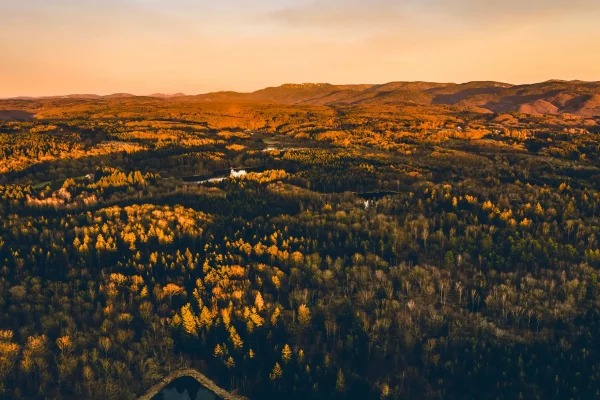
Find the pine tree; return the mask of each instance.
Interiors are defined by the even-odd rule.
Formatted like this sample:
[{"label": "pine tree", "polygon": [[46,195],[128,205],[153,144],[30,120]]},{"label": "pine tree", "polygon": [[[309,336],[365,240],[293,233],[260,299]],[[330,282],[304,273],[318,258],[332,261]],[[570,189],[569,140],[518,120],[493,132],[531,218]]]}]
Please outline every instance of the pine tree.
[{"label": "pine tree", "polygon": [[346,388],[345,379],[344,375],[341,369],[339,369],[338,372],[336,382],[336,390],[341,393],[345,392]]}]

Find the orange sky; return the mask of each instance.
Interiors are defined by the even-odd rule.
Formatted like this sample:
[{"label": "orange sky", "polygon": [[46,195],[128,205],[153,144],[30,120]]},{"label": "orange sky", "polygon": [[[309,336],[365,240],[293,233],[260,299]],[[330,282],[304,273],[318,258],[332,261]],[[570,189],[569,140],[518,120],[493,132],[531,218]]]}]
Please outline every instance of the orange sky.
[{"label": "orange sky", "polygon": [[493,80],[515,83],[536,82],[554,78],[563,79],[600,80],[600,0],[588,0],[290,0],[0,0],[0,96],[127,92],[139,94],[184,92],[188,95],[219,90],[248,91],[289,82],[378,83],[402,80],[452,81]]}]

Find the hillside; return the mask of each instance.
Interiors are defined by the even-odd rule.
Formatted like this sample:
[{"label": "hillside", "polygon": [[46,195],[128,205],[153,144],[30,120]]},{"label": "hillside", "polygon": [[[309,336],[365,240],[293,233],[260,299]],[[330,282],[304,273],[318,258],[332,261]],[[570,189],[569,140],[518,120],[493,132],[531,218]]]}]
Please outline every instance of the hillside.
[{"label": "hillside", "polygon": [[319,85],[286,85],[276,88],[269,88],[245,95],[247,99],[277,102],[289,104],[338,105],[401,105],[405,104],[428,105],[445,105],[465,107],[477,107],[497,113],[518,112],[529,114],[558,114],[567,113],[585,116],[600,116],[600,82],[564,81],[549,81],[541,83],[517,86],[498,82],[471,82],[463,84],[419,82],[396,82],[379,85],[338,86],[325,84]]},{"label": "hillside", "polygon": [[270,87],[250,93],[226,92],[208,93],[194,97],[203,101],[246,101],[291,104],[303,104],[332,106],[363,105],[375,106],[394,105],[417,105],[421,106],[442,105],[476,109],[480,112],[504,113],[517,112],[527,114],[572,114],[589,117],[600,116],[600,82],[564,81],[554,80],[535,84],[519,85],[489,81],[468,82],[463,84],[422,82],[395,82],[379,85],[286,84],[278,87]]},{"label": "hillside", "polygon": [[[424,106],[439,105],[470,109],[482,113],[507,113],[516,112],[526,114],[573,114],[588,117],[600,116],[600,82],[566,81],[552,80],[533,84],[519,85],[490,81],[477,81],[460,84],[452,83],[412,82],[394,82],[378,85],[369,84],[355,85],[335,85],[324,83],[286,84],[276,87],[271,87],[248,93],[224,91],[188,96],[182,93],[170,94],[152,94],[146,97],[168,100],[175,99],[205,102],[249,102],[272,103],[291,105],[299,104],[328,106],[332,107],[353,105],[366,106],[400,106],[413,105]],[[89,95],[74,95],[39,98],[42,99],[84,99],[89,100],[120,99],[137,97],[131,94],[118,93],[105,96]],[[19,97],[10,100],[30,100],[31,98]]]}]

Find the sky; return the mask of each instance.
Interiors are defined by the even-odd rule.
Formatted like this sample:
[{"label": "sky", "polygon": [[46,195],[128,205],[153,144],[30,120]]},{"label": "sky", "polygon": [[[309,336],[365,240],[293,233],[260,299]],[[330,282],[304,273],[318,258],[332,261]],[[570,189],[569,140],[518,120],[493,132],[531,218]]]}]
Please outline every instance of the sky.
[{"label": "sky", "polygon": [[600,0],[0,0],[0,97],[57,95],[79,93],[109,94],[119,92],[142,94],[180,92],[194,94],[223,90],[250,91],[286,83],[323,82],[339,84],[409,81],[462,82],[477,80],[492,80],[511,83],[531,83],[554,79],[600,81]]}]

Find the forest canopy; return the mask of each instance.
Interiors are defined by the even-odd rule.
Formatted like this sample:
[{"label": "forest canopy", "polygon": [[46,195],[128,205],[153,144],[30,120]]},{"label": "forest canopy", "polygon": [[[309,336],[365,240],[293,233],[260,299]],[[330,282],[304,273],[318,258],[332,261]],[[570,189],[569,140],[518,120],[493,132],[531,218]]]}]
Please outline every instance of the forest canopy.
[{"label": "forest canopy", "polygon": [[173,370],[193,367],[228,390],[251,398],[328,399],[588,399],[600,396],[600,284],[597,277],[600,266],[600,118],[574,115],[501,114],[447,106],[341,104],[337,106],[129,98],[104,100],[63,99],[1,101],[0,108],[31,112],[35,117],[25,121],[0,120],[0,398],[134,399]]}]

